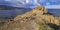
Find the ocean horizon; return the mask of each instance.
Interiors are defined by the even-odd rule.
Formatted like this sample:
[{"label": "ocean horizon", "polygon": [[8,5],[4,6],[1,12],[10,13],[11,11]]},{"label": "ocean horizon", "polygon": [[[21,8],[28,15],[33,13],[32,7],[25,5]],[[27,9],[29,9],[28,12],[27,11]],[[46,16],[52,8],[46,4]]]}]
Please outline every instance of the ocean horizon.
[{"label": "ocean horizon", "polygon": [[[28,9],[26,10],[0,10],[0,19],[3,18],[12,18],[17,16],[18,15],[23,14],[32,10]],[[55,16],[60,17],[60,9],[48,9],[48,12],[54,15]]]}]

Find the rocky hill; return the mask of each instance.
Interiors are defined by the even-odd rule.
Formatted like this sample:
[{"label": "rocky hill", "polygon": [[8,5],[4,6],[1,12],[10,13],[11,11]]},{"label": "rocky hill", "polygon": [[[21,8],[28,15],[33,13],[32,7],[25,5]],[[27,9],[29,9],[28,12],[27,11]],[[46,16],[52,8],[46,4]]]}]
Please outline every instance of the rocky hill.
[{"label": "rocky hill", "polygon": [[41,6],[39,6],[30,11],[24,14],[20,15],[18,15],[18,16],[13,19],[15,20],[11,20],[8,22],[4,23],[4,25],[0,26],[0,30],[60,30],[60,18],[56,17],[49,13],[48,12],[48,11],[45,7]]}]

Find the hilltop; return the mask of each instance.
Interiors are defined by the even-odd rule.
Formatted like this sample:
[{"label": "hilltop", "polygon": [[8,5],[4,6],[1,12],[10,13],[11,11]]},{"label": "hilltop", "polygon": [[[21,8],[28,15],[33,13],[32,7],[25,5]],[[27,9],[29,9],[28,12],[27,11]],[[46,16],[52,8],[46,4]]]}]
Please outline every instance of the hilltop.
[{"label": "hilltop", "polygon": [[60,30],[60,18],[56,17],[49,13],[48,12],[48,11],[45,7],[41,6],[39,6],[30,11],[24,14],[16,16],[13,20],[11,20],[8,22],[4,23],[4,25],[0,26],[0,30]]}]

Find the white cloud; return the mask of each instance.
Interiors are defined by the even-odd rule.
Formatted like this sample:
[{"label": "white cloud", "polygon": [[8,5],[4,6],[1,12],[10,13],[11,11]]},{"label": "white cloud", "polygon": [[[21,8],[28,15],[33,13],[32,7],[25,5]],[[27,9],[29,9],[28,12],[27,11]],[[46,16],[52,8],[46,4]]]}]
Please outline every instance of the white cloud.
[{"label": "white cloud", "polygon": [[7,1],[12,1],[10,0],[4,0]]},{"label": "white cloud", "polygon": [[29,3],[29,0],[26,0],[26,3]]},{"label": "white cloud", "polygon": [[44,7],[47,7],[45,8],[52,9],[60,9],[60,5],[49,5]]},{"label": "white cloud", "polygon": [[46,5],[50,5],[49,1],[48,3],[47,1]]}]

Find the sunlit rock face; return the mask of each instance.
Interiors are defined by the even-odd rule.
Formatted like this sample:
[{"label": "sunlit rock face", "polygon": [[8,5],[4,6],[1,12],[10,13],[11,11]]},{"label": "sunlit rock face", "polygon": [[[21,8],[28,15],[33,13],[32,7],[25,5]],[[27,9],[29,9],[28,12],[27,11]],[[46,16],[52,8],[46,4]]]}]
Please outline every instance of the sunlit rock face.
[{"label": "sunlit rock face", "polygon": [[[44,25],[49,24],[50,23],[55,24],[59,26],[60,21],[59,23],[60,19],[56,17],[55,17],[52,15],[48,14],[48,12],[46,8],[42,6],[39,6],[35,8],[29,12],[25,13],[26,14],[19,15],[12,20],[6,23],[2,26],[0,26],[0,30],[39,30],[39,27],[41,28],[43,27],[41,27],[39,26],[42,25],[46,24]],[[49,28],[46,28],[48,30],[49,30],[50,26]],[[43,29],[46,29],[45,28],[45,26],[44,27]],[[54,27],[55,27],[55,26],[54,25]],[[42,29],[40,29],[41,30],[42,30]],[[51,30],[51,29],[50,28],[50,30]]]}]

